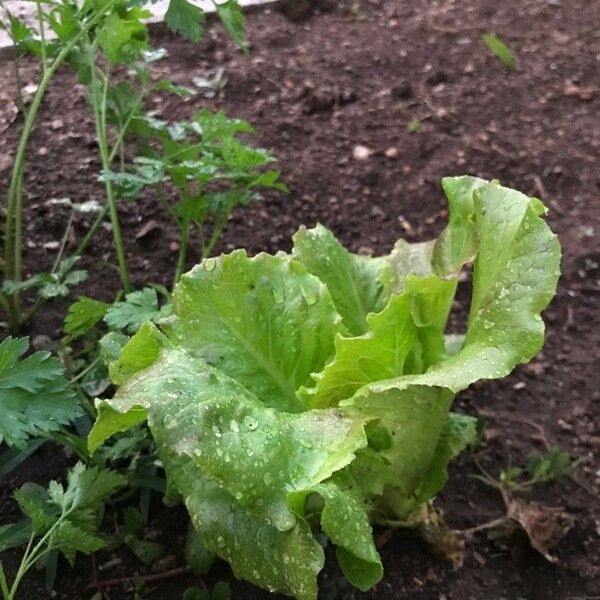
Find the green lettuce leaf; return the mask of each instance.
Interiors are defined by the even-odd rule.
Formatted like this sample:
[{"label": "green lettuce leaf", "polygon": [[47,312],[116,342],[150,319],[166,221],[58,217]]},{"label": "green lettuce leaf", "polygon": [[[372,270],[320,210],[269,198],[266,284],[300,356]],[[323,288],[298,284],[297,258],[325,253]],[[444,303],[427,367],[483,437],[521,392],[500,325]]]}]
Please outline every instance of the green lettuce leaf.
[{"label": "green lettuce leaf", "polygon": [[545,211],[541,201],[493,183],[477,188],[474,192],[474,218],[478,236],[478,250],[473,269],[473,291],[465,340],[462,349],[451,357],[432,366],[424,377],[428,385],[440,385],[457,392],[480,379],[499,378],[509,374],[516,365],[530,360],[543,347],[544,325],[540,314],[554,294],[560,271],[560,246],[557,238],[541,218]]},{"label": "green lettuce leaf", "polygon": [[425,503],[442,490],[448,479],[447,466],[451,459],[457,456],[470,445],[474,444],[478,438],[477,419],[464,414],[450,413],[443,427],[429,467],[428,473],[423,479],[423,483],[418,491],[417,503]]},{"label": "green lettuce leaf", "polygon": [[243,509],[235,498],[214,481],[205,477],[189,458],[162,455],[171,484],[182,496],[195,528],[199,531],[206,546],[230,564],[235,575],[271,591],[276,591],[293,596],[301,600],[314,600],[317,596],[317,575],[324,566],[324,553],[305,520],[298,520],[290,530],[282,531],[255,517]]},{"label": "green lettuce leaf", "polygon": [[[120,413],[119,431],[127,427],[146,411],[154,436],[159,434],[169,452],[190,457],[204,473],[217,481],[245,508],[282,530],[291,528],[296,520],[285,504],[288,489],[304,489],[322,481],[351,462],[357,449],[366,446],[362,419],[335,409],[324,411],[309,411],[298,414],[282,413],[266,406],[248,390],[226,375],[195,358],[186,351],[169,345],[155,363],[124,384],[109,404],[98,403],[100,418],[91,434],[95,447],[112,428]],[[104,428],[104,435],[99,435],[99,429]]]},{"label": "green lettuce leaf", "polygon": [[[186,502],[195,525],[210,550],[230,561],[235,573],[263,586],[290,592],[299,597],[313,598],[312,591],[305,596],[303,590],[316,590],[316,575],[322,566],[322,551],[309,528],[288,506],[290,492],[316,491],[334,495],[332,486],[318,487],[334,473],[351,463],[357,450],[366,446],[363,415],[334,409],[296,414],[279,412],[265,405],[237,382],[173,344],[164,336],[147,325],[145,334],[162,340],[164,347],[154,363],[130,378],[110,401],[97,403],[99,418],[88,440],[92,452],[109,434],[124,430],[146,416],[155,439],[173,467],[167,466],[171,484]],[[353,572],[369,571],[368,581],[380,579],[381,567],[372,542],[368,518],[363,509],[362,522],[366,528],[354,547],[345,542],[339,550]],[[192,479],[206,480],[206,487],[188,486],[189,476],[178,478],[179,469],[196,473]],[[260,550],[268,556],[255,555],[256,535],[270,542]],[[323,514],[324,525],[332,519],[331,509]],[[372,549],[365,559],[364,542]],[[280,546],[282,550],[275,557],[274,548]],[[216,516],[208,521],[207,512]],[[331,538],[337,544],[338,537]]]},{"label": "green lettuce leaf", "polygon": [[315,375],[316,385],[311,389],[302,389],[298,392],[304,398],[307,405],[313,408],[337,405],[340,401],[350,397],[363,386],[372,382],[396,377],[404,372],[405,362],[415,343],[416,328],[412,315],[412,297],[407,293],[392,298],[384,310],[379,313],[372,313],[367,316],[368,332],[359,337],[344,337],[338,334],[335,343],[335,358],[319,373]]},{"label": "green lettuce leaf", "polygon": [[[559,274],[560,248],[556,237],[541,218],[543,207],[539,201],[493,183],[475,189],[473,218],[478,235],[478,251],[473,270],[473,296],[465,341],[461,349],[453,355],[432,366],[423,374],[406,375],[366,385],[342,405],[356,407],[370,415],[378,414],[394,441],[393,446],[382,453],[390,465],[380,469],[378,481],[383,481],[382,511],[396,513],[400,518],[415,507],[415,494],[429,475],[425,463],[431,464],[443,427],[445,414],[449,408],[454,394],[480,379],[504,377],[518,364],[530,360],[542,346],[544,328],[540,313],[553,295]],[[411,444],[414,454],[409,462],[403,457],[407,440]],[[409,418],[406,413],[412,402],[416,406]]]},{"label": "green lettuce leaf", "polygon": [[301,228],[293,237],[294,245],[293,256],[305,265],[307,270],[326,284],[332,296],[338,311],[342,317],[347,328],[352,334],[358,335],[367,332],[367,315],[372,312],[376,312],[384,306],[381,283],[379,277],[387,263],[381,258],[374,258],[352,254],[343,247],[330,231],[321,225],[311,229]]},{"label": "green lettuce leaf", "polygon": [[373,540],[373,533],[369,520],[368,509],[358,483],[351,477],[349,471],[334,477],[309,489],[288,494],[288,503],[299,514],[307,517],[310,510],[310,501],[313,495],[317,495],[321,500],[320,523],[323,530],[336,546],[336,553],[341,569],[352,584],[364,591],[368,590],[381,579],[383,572],[381,561]]},{"label": "green lettuce leaf", "polygon": [[312,372],[319,370],[333,352],[335,334],[341,330],[341,321],[325,285],[307,271],[301,264],[289,257],[261,254],[251,259],[242,251],[236,251],[229,255],[207,260],[182,277],[174,293],[174,315],[161,326],[173,343],[187,347],[196,355],[238,381],[268,405],[281,410],[297,412],[304,408],[296,395],[296,390],[308,381]]},{"label": "green lettuce leaf", "polygon": [[[382,384],[373,384],[363,387],[352,399],[343,401],[342,405],[356,410],[375,419],[380,432],[386,432],[390,442],[388,446],[380,448],[375,456],[367,456],[357,463],[357,472],[351,468],[367,496],[372,496],[373,518],[379,521],[402,520],[418,507],[415,497],[429,469],[454,396],[450,390],[440,387],[412,384],[410,375],[386,381],[397,383],[386,388]],[[381,389],[374,386],[381,385]]]},{"label": "green lettuce leaf", "polygon": [[409,243],[402,239],[397,241],[392,251],[386,259],[387,265],[380,277],[387,295],[391,293],[399,293],[405,290],[407,278],[411,276],[428,277],[432,275],[451,280],[456,280],[464,265],[475,257],[477,250],[477,230],[473,219],[475,191],[489,183],[485,180],[468,176],[448,177],[442,180],[442,186],[449,202],[449,223],[437,239],[425,242]]}]

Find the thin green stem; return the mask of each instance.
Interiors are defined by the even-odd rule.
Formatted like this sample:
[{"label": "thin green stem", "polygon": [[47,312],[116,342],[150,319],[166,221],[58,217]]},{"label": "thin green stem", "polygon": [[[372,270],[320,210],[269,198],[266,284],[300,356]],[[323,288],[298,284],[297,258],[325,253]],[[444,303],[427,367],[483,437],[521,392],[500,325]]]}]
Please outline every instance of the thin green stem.
[{"label": "thin green stem", "polygon": [[79,398],[80,403],[84,409],[94,421],[97,417],[97,412],[93,404],[85,394],[81,390],[79,385],[76,389],[77,394]]},{"label": "thin green stem", "polygon": [[141,107],[143,103],[143,99],[147,92],[147,86],[144,86],[139,94],[138,94],[135,105],[119,130],[109,157],[111,164],[119,153],[123,154],[124,150],[124,140],[130,125],[137,111],[137,109]]},{"label": "thin green stem", "polygon": [[173,284],[173,288],[177,284],[185,268],[188,249],[189,239],[190,221],[188,218],[184,218],[181,223],[180,247]]},{"label": "thin green stem", "polygon": [[[101,84],[101,95],[98,92],[99,83],[95,63],[90,65],[92,76],[92,98],[97,137],[103,169],[109,171],[111,164],[106,124],[108,84],[110,73],[108,67]],[[127,268],[114,191],[112,182],[106,180],[105,185],[108,207],[111,220],[115,250],[117,256],[118,266],[122,284],[127,293],[132,290]]]},{"label": "thin green stem", "polygon": [[72,256],[81,256],[97,232],[105,218],[108,213],[109,209],[108,205],[105,205],[99,213],[91,227],[86,234],[86,235]]},{"label": "thin green stem", "polygon": [[33,566],[46,554],[53,548],[49,547],[47,548],[41,548],[36,554],[32,554],[28,560],[25,567],[25,572],[29,570]]},{"label": "thin green stem", "polygon": [[13,581],[7,600],[14,600],[19,586],[22,579],[32,566],[33,566],[46,554],[52,549],[49,545],[46,549],[44,546],[50,538],[54,531],[65,517],[67,516],[68,512],[62,513],[57,521],[41,539],[35,547],[30,551],[31,545],[35,532],[32,532],[30,541],[24,554],[21,563]]},{"label": "thin green stem", "polygon": [[9,592],[7,596],[6,595],[6,600],[14,600],[19,585],[21,580],[27,571],[26,564],[26,559],[28,556],[29,551],[34,538],[35,534],[36,533],[32,532],[27,548],[24,554],[20,564],[17,572],[14,578]]},{"label": "thin green stem", "polygon": [[46,543],[51,537],[55,530],[68,515],[72,512],[72,508],[64,511],[64,509],[60,516],[57,520],[36,545],[30,553],[30,556],[35,556],[43,547]]},{"label": "thin green stem", "polygon": [[59,250],[56,256],[51,272],[53,274],[56,270],[64,253],[64,251],[68,237],[68,235],[72,225],[74,217],[74,212],[72,210],[60,244]]},{"label": "thin green stem", "polygon": [[31,547],[35,538],[35,532],[32,531],[27,545],[24,554],[24,559],[29,554]]},{"label": "thin green stem", "polygon": [[218,241],[227,222],[227,218],[215,221],[217,222],[214,225],[212,233],[209,241],[207,245],[203,249],[201,258],[204,259],[208,258],[212,253]]},{"label": "thin green stem", "polygon": [[41,44],[41,58],[43,70],[45,72],[47,68],[47,49],[44,24],[42,6],[40,0],[36,0],[37,12],[37,18],[40,38]]},{"label": "thin green stem", "polygon": [[74,377],[69,381],[70,386],[71,385],[81,379],[88,373],[97,365],[100,360],[100,357],[95,358],[90,364]]}]

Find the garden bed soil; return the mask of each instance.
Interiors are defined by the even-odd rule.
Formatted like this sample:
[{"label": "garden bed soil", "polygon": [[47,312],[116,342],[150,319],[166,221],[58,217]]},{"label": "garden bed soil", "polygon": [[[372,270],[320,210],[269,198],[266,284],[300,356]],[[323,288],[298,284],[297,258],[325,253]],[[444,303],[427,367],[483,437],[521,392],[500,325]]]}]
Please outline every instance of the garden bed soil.
[{"label": "garden bed soil", "polygon": [[[150,100],[157,116],[169,119],[185,118],[201,107],[222,108],[230,115],[247,118],[258,130],[254,142],[273,150],[290,193],[266,193],[265,200],[233,215],[218,251],[244,246],[252,253],[290,249],[290,237],[300,224],[327,224],[353,251],[386,253],[400,235],[413,242],[437,235],[448,219],[440,184],[441,176],[467,173],[493,179],[544,199],[550,209],[548,220],[564,246],[563,273],[557,296],[544,315],[548,325],[545,349],[529,364],[503,380],[478,384],[459,396],[457,407],[488,422],[479,458],[493,474],[548,442],[559,446],[581,461],[571,478],[536,488],[533,497],[549,506],[561,506],[576,517],[573,529],[556,548],[557,564],[548,563],[519,535],[497,544],[478,534],[467,543],[466,564],[456,570],[409,531],[398,530],[380,547],[386,576],[364,597],[346,587],[332,559],[322,578],[322,598],[353,598],[430,600],[591,599],[600,595],[600,371],[597,366],[600,349],[600,200],[600,7],[586,0],[498,3],[491,0],[466,0],[462,2],[341,2],[336,8],[294,23],[273,9],[253,14],[247,20],[252,53],[244,57],[214,24],[201,47],[188,44],[156,29],[154,42],[167,48],[169,57],[152,65],[153,76],[192,86],[192,78],[222,68],[228,80],[220,98],[208,99],[199,94],[187,102],[160,93]],[[67,196],[74,202],[103,198],[92,122],[82,92],[69,72],[62,70],[48,93],[32,143],[25,181],[26,269],[31,272],[50,269],[55,253],[47,248],[62,237],[68,213],[48,200]],[[155,198],[148,196],[120,208],[129,264],[136,284],[169,283],[176,259],[177,232]],[[503,505],[498,493],[472,477],[478,472],[472,456],[465,455],[452,465],[450,482],[437,501],[451,527],[470,528],[502,515]],[[77,561],[73,568],[60,561],[56,598],[90,598],[92,593],[81,594],[95,569],[115,556],[123,561],[98,574],[103,579],[151,572],[123,550]],[[72,462],[58,447],[45,446],[0,484],[0,523],[18,517],[9,491],[26,480],[45,483]],[[111,301],[120,286],[108,227],[97,236],[83,261],[91,276],[76,292]],[[186,518],[184,510],[163,508],[158,496],[151,509],[150,528],[173,556],[161,568],[181,567]],[[37,316],[27,333],[59,339],[65,304],[55,303]],[[232,582],[232,598],[247,600],[274,597],[233,577],[225,563],[219,563],[206,578],[207,584],[224,578]],[[483,31],[497,32],[515,52],[518,70],[509,73],[479,40]],[[193,576],[149,583],[147,598],[178,599],[187,585],[198,584]],[[4,129],[0,149],[2,186],[8,180],[9,150],[14,148],[21,127],[18,117]],[[25,580],[20,598],[44,599],[43,574],[32,572]],[[69,244],[73,248],[91,219],[78,214]],[[105,597],[112,600],[135,597],[123,585],[114,585]],[[3,94],[13,85],[9,64],[0,66]],[[467,289],[460,289],[455,305],[460,319],[467,309]],[[19,557],[15,552],[4,561],[9,572]],[[35,78],[34,69],[26,63],[25,82]]]}]

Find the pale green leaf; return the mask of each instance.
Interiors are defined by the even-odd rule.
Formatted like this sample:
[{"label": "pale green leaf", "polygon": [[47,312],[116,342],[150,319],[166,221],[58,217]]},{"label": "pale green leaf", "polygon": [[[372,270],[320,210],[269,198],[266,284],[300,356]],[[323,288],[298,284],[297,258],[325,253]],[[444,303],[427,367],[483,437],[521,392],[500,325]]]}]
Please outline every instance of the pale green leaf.
[{"label": "pale green leaf", "polygon": [[332,473],[343,468],[353,460],[355,451],[367,445],[362,420],[337,410],[311,411],[298,414],[281,413],[266,406],[250,392],[232,379],[180,349],[167,349],[151,367],[140,372],[121,387],[114,398],[100,406],[100,416],[90,435],[94,447],[115,429],[122,430],[138,415],[146,411],[153,434],[172,454],[189,456],[204,473],[218,481],[246,509],[282,530],[288,529],[296,522],[286,505],[287,490],[291,488],[301,490],[327,479]]},{"label": "pale green leaf", "polygon": [[442,490],[448,479],[447,466],[451,459],[457,456],[466,448],[477,440],[477,419],[466,415],[455,413],[450,413],[442,430],[432,459],[427,474],[423,479],[423,483],[418,492],[418,502],[426,502]]},{"label": "pale green leaf", "polygon": [[383,269],[380,276],[384,289],[384,298],[393,293],[398,294],[406,290],[406,278],[412,275],[424,278],[435,274],[432,263],[435,240],[425,242],[409,243],[400,238],[395,244],[391,252],[385,259],[387,263]]},{"label": "pale green leaf", "polygon": [[322,499],[323,505],[320,516],[321,527],[336,547],[338,561],[345,575],[351,583],[365,592],[382,579],[383,569],[375,544],[365,501],[360,492],[360,485],[347,474],[343,476],[337,475],[327,481],[300,492],[292,492],[288,497],[288,502],[300,514],[305,514],[312,495],[317,494]]},{"label": "pale green leaf", "polygon": [[141,407],[135,406],[123,413],[112,409],[107,402],[101,401],[97,401],[96,408],[98,412],[98,416],[93,428],[88,436],[88,449],[90,453],[94,453],[109,437],[117,433],[127,431],[136,424],[145,421],[147,417],[147,413],[145,409]]},{"label": "pale green leaf", "polygon": [[431,368],[426,377],[429,385],[442,385],[457,392],[479,379],[504,377],[518,364],[530,360],[540,349],[543,343],[544,325],[540,314],[553,296],[559,275],[560,246],[556,237],[540,217],[545,211],[539,200],[529,198],[518,192],[493,183],[475,190],[475,210],[474,217],[478,231],[479,247],[473,270],[473,292],[466,335],[463,347],[458,353]]},{"label": "pale green leaf", "polygon": [[[479,379],[503,377],[518,364],[530,360],[541,347],[543,340],[543,324],[540,315],[554,293],[558,276],[560,249],[556,237],[540,217],[544,210],[539,201],[493,183],[478,188],[474,193],[474,219],[478,234],[478,251],[474,266],[473,296],[467,332],[463,346],[457,353],[434,365],[425,373],[400,377],[367,385],[350,400],[341,404],[351,405],[372,415],[380,414],[382,423],[393,433],[394,445],[382,455],[390,462],[391,472],[399,475],[398,482],[385,491],[382,504],[383,509],[402,515],[412,508],[410,496],[427,477],[426,464],[433,459],[437,440],[443,428],[445,411],[449,408],[452,395]],[[422,455],[421,465],[412,453],[410,464],[401,458],[407,442]],[[420,404],[407,421],[407,411],[416,401]],[[410,441],[419,431],[421,438]]]},{"label": "pale green leaf", "polygon": [[130,376],[153,363],[157,357],[161,346],[161,335],[152,322],[147,322],[140,327],[138,334],[128,341],[122,339],[116,339],[112,338],[107,340],[105,347],[108,352],[116,351],[118,346],[123,342],[124,346],[119,351],[118,360],[115,360],[109,364],[109,374],[113,383],[118,385],[124,382]]},{"label": "pale green leaf", "polygon": [[474,258],[477,251],[477,236],[473,219],[475,190],[487,184],[485,180],[475,177],[465,176],[447,177],[442,179],[442,187],[449,203],[449,223],[436,241],[433,250],[432,262],[435,273],[441,277],[457,276],[465,264]]},{"label": "pale green leaf", "polygon": [[408,383],[420,376],[404,376],[363,387],[351,400],[342,401],[342,406],[351,407],[369,417],[376,418],[379,426],[388,432],[391,443],[388,447],[381,448],[375,455],[366,455],[355,464],[351,465],[350,469],[367,493],[381,496],[375,500],[375,515],[382,521],[404,517],[415,509],[415,494],[420,487],[433,459],[439,437],[443,429],[453,398],[452,392],[443,388]]},{"label": "pale green leaf", "polygon": [[362,386],[372,382],[395,377],[404,373],[405,362],[415,343],[416,327],[412,317],[413,299],[410,294],[406,293],[392,298],[384,310],[367,316],[368,332],[359,337],[345,337],[338,335],[335,341],[335,357],[320,373],[314,375],[316,386],[312,389],[301,389],[300,393],[307,405],[313,408],[338,405],[339,401],[352,396]]},{"label": "pale green leaf", "polygon": [[293,256],[305,265],[307,270],[326,284],[332,296],[338,311],[342,316],[345,325],[352,334],[359,335],[367,331],[367,314],[383,309],[385,302],[382,295],[382,286],[378,278],[386,265],[384,258],[374,258],[352,254],[343,247],[330,231],[321,225],[311,229],[302,228],[293,236],[294,244]]},{"label": "pale green leaf", "polygon": [[[474,419],[449,413],[455,394],[478,379],[502,377],[538,352],[544,337],[540,314],[555,291],[560,257],[559,243],[542,219],[542,203],[509,189],[471,177],[445,179],[443,183],[450,205],[449,225],[437,240],[416,244],[399,241],[390,255],[373,259],[349,254],[324,227],[298,233],[293,256],[262,254],[250,260],[243,251],[207,261],[184,276],[175,293],[172,315],[155,325],[147,322],[125,347],[110,371],[119,387],[113,399],[98,403],[99,417],[88,441],[94,448],[112,434],[147,418],[167,471],[170,499],[182,497],[207,548],[230,562],[235,573],[259,585],[307,600],[315,600],[323,555],[309,527],[319,524],[335,545],[340,566],[351,582],[365,591],[381,577],[381,565],[374,546],[369,521],[393,524],[417,523],[423,507],[445,484],[447,463],[476,436]],[[473,261],[473,293],[467,330],[454,344],[446,334],[446,324],[462,268]]]},{"label": "pale green leaf", "polygon": [[241,507],[236,499],[213,480],[205,477],[188,457],[167,457],[162,455],[172,485],[176,487],[184,500],[193,524],[200,533],[207,547],[220,557],[229,562],[236,577],[245,579],[265,588],[293,596],[299,600],[315,600],[317,596],[317,576],[324,564],[324,551],[314,537],[307,523],[299,519],[291,529],[282,532],[266,522],[255,517]]}]

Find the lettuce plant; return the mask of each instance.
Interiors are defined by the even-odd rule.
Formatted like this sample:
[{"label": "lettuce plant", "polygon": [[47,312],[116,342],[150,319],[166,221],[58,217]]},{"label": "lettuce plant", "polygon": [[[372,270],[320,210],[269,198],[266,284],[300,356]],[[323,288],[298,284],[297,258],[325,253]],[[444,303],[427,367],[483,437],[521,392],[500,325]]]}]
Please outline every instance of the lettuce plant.
[{"label": "lettuce plant", "polygon": [[[97,400],[99,415],[87,441],[92,452],[111,435],[146,419],[158,445],[169,482],[168,499],[183,499],[196,529],[210,550],[230,562],[235,574],[265,588],[306,600],[317,598],[317,575],[324,565],[324,552],[314,533],[319,527],[335,546],[339,565],[350,582],[365,591],[382,577],[382,566],[372,537],[372,523],[395,524],[417,523],[427,504],[446,483],[448,462],[475,436],[474,418],[450,412],[454,395],[477,380],[504,377],[518,364],[530,360],[543,345],[544,327],[540,314],[553,296],[559,274],[560,246],[541,216],[546,212],[541,202],[510,189],[472,177],[444,178],[443,184],[450,208],[449,224],[436,240],[412,245],[400,239],[388,256],[368,257],[350,254],[324,226],[297,231],[292,254],[247,256],[243,250],[207,259],[182,277],[174,292],[172,313],[157,324],[145,323],[111,366],[111,377],[119,389],[111,400]],[[471,306],[464,336],[446,336],[446,325],[461,271],[471,262],[473,275]]]}]

